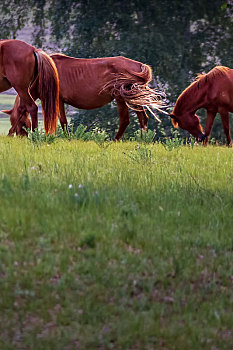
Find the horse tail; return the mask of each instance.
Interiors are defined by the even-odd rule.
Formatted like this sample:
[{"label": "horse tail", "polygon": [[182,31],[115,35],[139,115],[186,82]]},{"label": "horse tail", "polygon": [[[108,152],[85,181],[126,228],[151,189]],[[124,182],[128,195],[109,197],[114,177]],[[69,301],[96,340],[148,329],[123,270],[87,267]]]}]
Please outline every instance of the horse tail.
[{"label": "horse tail", "polygon": [[134,80],[138,80],[138,83],[142,85],[147,85],[152,79],[152,69],[149,65],[145,64],[141,64],[141,72],[132,72],[131,75],[136,79]]},{"label": "horse tail", "polygon": [[152,79],[152,71],[151,67],[145,64],[140,63],[141,67],[141,71],[137,72],[128,70],[123,72],[117,73],[113,73],[113,78],[104,86],[103,90],[107,89],[114,98],[122,98],[130,109],[137,111],[144,111],[147,109],[155,116],[150,108],[154,108],[158,110],[164,112],[160,109],[166,106],[163,101],[164,94],[159,92],[155,89],[150,88],[148,84]]},{"label": "horse tail", "polygon": [[59,81],[57,69],[51,57],[41,50],[35,50],[34,53],[36,57],[37,61],[38,79],[38,89],[41,102],[44,119],[44,124],[46,133],[56,133],[58,114],[59,116]]}]

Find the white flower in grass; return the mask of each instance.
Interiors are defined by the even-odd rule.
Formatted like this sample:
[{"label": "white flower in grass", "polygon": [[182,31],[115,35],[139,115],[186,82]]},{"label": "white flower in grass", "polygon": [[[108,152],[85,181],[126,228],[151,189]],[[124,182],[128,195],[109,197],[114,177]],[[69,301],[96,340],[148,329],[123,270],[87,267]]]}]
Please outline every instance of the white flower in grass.
[{"label": "white flower in grass", "polygon": [[78,188],[84,188],[84,185],[80,184],[79,183]]},{"label": "white flower in grass", "polygon": [[72,189],[73,185],[71,184],[69,184],[68,188],[71,189]]},{"label": "white flower in grass", "polygon": [[75,193],[74,196],[75,197],[77,198],[79,196],[78,193]]}]

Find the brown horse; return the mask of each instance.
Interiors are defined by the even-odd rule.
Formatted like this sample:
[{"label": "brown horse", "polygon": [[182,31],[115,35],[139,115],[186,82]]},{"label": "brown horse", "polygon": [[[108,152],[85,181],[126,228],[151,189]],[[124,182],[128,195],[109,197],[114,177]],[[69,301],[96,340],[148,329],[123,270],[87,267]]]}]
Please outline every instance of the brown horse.
[{"label": "brown horse", "polygon": [[[89,110],[101,107],[109,103],[115,99],[117,103],[119,116],[119,129],[115,139],[118,140],[121,138],[129,123],[129,107],[137,112],[141,128],[146,129],[148,125],[148,117],[145,109],[156,108],[160,109],[163,104],[159,95],[147,85],[152,80],[152,70],[148,65],[123,57],[112,57],[89,59],[82,59],[70,57],[60,54],[52,54],[51,56],[57,68],[59,77],[60,87],[59,103],[60,111],[60,121],[63,128],[67,126],[67,121],[65,113],[64,104],[65,103],[77,108]],[[30,121],[26,109],[23,118],[19,118],[18,107],[21,101],[17,98],[13,109],[5,112],[11,115],[11,123],[18,125],[15,129],[10,131],[9,133],[16,131],[17,135],[25,135],[23,128],[30,126]],[[34,99],[40,98],[37,81],[30,90],[30,92]]]},{"label": "brown horse", "polygon": [[[16,40],[0,40],[0,93],[9,89],[9,88],[14,87],[20,97],[20,102],[18,108],[18,113],[19,119],[24,112],[26,111],[31,114],[32,122],[32,128],[35,129],[36,125],[38,108],[29,91],[31,86],[36,78],[38,81],[38,89],[40,96],[44,113],[45,130],[52,133],[56,131],[57,119],[59,103],[59,83],[57,69],[52,59],[44,52],[22,41]],[[16,125],[13,125],[11,129],[11,133],[14,133]]]},{"label": "brown horse", "polygon": [[[206,74],[199,74],[195,82],[194,82],[184,90],[177,100],[171,116],[174,127],[180,127],[190,132],[193,136],[203,140],[204,144],[207,145],[209,137],[216,114],[220,114],[228,146],[232,146],[232,143],[229,122],[229,112],[233,112],[233,69],[222,66],[217,66]],[[195,113],[199,108],[205,108],[207,111],[207,116],[204,135],[203,133],[199,118]]]}]

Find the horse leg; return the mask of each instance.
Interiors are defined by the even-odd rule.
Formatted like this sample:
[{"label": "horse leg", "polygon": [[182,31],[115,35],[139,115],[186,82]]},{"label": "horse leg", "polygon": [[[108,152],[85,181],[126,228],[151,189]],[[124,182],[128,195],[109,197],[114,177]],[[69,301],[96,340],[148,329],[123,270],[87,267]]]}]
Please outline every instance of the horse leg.
[{"label": "horse leg", "polygon": [[232,147],[232,144],[231,135],[229,121],[229,113],[225,111],[223,113],[221,110],[220,114],[222,122],[223,127],[227,140],[227,145],[230,147]]},{"label": "horse leg", "polygon": [[67,130],[65,131],[69,134],[68,128],[68,124],[67,120],[64,106],[64,102],[63,102],[60,97],[59,100],[59,112],[60,110],[59,117],[60,123],[63,130],[63,131]]},{"label": "horse leg", "polygon": [[136,111],[136,113],[138,117],[141,129],[141,139],[143,135],[142,132],[143,130],[148,131],[148,121],[149,119],[145,111]]},{"label": "horse leg", "polygon": [[216,114],[216,112],[208,111],[207,109],[207,117],[205,127],[205,131],[203,143],[204,146],[207,146],[208,142],[208,140],[213,124]]},{"label": "horse leg", "polygon": [[148,123],[149,119],[145,111],[136,111],[136,113],[138,117],[141,129],[146,130],[147,132],[148,128]]},{"label": "horse leg", "polygon": [[130,122],[129,117],[129,111],[127,106],[123,100],[119,99],[116,100],[118,109],[119,117],[119,129],[115,138],[115,140],[119,141],[126,129]]}]

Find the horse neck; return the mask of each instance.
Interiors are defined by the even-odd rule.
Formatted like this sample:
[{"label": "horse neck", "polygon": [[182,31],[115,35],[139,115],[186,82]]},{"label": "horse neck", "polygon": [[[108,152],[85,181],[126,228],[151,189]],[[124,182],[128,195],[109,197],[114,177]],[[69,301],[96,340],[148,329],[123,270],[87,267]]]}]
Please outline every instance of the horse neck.
[{"label": "horse neck", "polygon": [[18,111],[18,110],[20,103],[20,99],[19,95],[17,95],[15,101],[12,111],[15,113],[19,112]]},{"label": "horse neck", "polygon": [[208,84],[204,84],[200,88],[198,84],[200,82],[196,81],[183,92],[178,99],[175,108],[174,114],[181,115],[179,114],[190,113],[194,113],[199,109],[205,107]]}]

